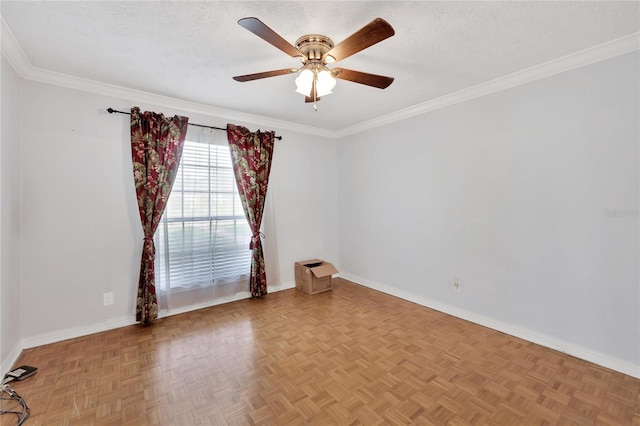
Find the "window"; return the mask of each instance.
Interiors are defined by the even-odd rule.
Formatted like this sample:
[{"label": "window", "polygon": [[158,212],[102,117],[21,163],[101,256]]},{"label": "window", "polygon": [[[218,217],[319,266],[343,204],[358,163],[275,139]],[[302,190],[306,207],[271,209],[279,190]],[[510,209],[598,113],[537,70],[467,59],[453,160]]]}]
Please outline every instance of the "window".
[{"label": "window", "polygon": [[225,133],[208,131],[209,136],[203,141],[197,141],[189,133],[184,143],[181,161],[168,203],[155,235],[156,253],[156,284],[159,294],[167,294],[205,288],[227,283],[247,282],[250,271],[251,253],[249,247],[251,232],[245,217],[237,190]]}]

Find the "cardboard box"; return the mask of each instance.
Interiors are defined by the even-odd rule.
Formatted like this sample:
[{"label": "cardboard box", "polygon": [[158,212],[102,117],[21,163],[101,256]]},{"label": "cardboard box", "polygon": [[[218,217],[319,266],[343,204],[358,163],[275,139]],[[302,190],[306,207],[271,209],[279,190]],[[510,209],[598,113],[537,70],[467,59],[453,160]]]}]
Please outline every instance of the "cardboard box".
[{"label": "cardboard box", "polygon": [[331,290],[332,288],[332,275],[339,272],[332,264],[319,259],[309,259],[311,260],[300,261],[295,263],[295,276],[296,288],[308,294],[314,294]]}]

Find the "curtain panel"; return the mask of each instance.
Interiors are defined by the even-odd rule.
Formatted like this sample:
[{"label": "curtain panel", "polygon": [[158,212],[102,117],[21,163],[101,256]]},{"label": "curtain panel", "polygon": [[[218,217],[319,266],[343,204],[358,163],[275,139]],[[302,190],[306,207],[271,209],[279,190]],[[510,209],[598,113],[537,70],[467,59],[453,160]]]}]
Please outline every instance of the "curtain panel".
[{"label": "curtain panel", "polygon": [[158,308],[155,285],[155,272],[154,268],[155,252],[153,237],[164,211],[177,171],[187,130],[188,117],[175,116],[169,119],[162,114],[147,111],[142,114],[138,107],[132,107],[130,121],[133,173],[141,222],[144,233],[144,241],[141,259],[137,297],[136,320],[146,325],[158,317]]},{"label": "curtain panel", "polygon": [[231,157],[237,186],[244,212],[252,232],[250,247],[252,251],[251,273],[249,286],[252,297],[259,297],[267,294],[267,284],[264,255],[262,246],[260,229],[262,221],[274,147],[275,133],[271,131],[267,132],[251,132],[244,127],[227,124],[227,133]]}]

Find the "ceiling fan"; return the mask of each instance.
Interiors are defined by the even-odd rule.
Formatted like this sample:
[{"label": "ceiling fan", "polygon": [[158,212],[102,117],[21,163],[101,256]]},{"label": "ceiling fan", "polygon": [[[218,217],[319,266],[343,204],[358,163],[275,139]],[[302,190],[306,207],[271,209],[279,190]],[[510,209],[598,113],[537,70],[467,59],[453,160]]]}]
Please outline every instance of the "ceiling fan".
[{"label": "ceiling fan", "polygon": [[303,65],[301,68],[288,68],[232,77],[235,81],[243,82],[295,73],[300,73],[296,80],[297,92],[305,95],[305,102],[315,102],[325,95],[330,94],[336,83],[336,78],[382,89],[388,87],[394,79],[389,77],[336,67],[329,69],[327,65],[344,59],[394,35],[394,31],[390,24],[381,18],[377,18],[357,31],[336,46],[329,37],[318,34],[310,34],[300,37],[293,46],[261,21],[253,16],[239,19],[238,24],[292,57],[300,59]]}]

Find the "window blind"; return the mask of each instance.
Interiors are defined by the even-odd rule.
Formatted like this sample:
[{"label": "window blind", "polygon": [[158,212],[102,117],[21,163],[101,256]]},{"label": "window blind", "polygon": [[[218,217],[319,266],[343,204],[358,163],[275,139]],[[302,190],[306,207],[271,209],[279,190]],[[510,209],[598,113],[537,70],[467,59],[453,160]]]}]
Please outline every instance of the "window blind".
[{"label": "window blind", "polygon": [[249,247],[251,232],[243,212],[234,177],[228,146],[223,144],[185,140],[182,156],[177,175],[167,206],[156,234],[156,285],[160,291],[180,291],[226,283],[236,282],[247,277],[250,273],[251,253]]}]

